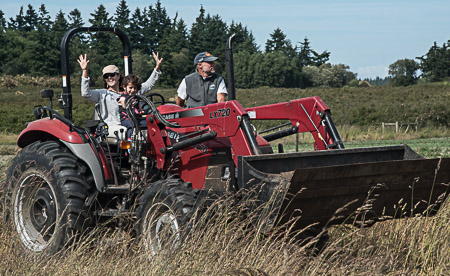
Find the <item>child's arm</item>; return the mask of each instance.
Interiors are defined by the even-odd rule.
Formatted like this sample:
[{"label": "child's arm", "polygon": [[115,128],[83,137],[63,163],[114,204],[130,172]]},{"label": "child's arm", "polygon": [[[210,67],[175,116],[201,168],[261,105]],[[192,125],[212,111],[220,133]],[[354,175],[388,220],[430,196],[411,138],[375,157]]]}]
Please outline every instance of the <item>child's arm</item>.
[{"label": "child's arm", "polygon": [[122,96],[118,98],[119,103],[120,103],[123,108],[126,108],[125,103],[126,97],[124,97]]}]

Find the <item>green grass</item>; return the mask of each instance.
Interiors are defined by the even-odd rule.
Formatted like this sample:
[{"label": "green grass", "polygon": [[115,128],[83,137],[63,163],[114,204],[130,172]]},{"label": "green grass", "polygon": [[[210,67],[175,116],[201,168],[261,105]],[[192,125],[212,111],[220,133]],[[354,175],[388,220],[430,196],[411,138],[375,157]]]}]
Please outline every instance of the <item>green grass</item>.
[{"label": "green grass", "polygon": [[[329,107],[336,125],[369,126],[380,126],[382,122],[393,122],[397,121],[408,123],[417,122],[420,128],[427,127],[448,127],[450,120],[447,103],[450,102],[450,92],[447,85],[442,84],[424,84],[407,87],[378,87],[356,88],[347,87],[343,88],[322,88],[300,89],[273,88],[237,89],[237,100],[245,107],[256,106],[281,102],[312,96],[320,96]],[[38,87],[36,84],[11,88],[0,86],[0,96],[2,100],[0,107],[0,133],[11,133],[18,134],[24,127],[26,122],[34,120],[33,109],[35,105],[49,105],[49,101],[40,97],[39,91],[47,86]],[[93,112],[93,103],[81,97],[78,82],[75,78],[72,82],[73,108],[73,117],[76,124],[84,125],[85,121],[91,119]],[[166,89],[155,88],[153,92],[162,93],[167,100],[174,100],[176,96],[176,88]],[[255,122],[257,128],[273,127],[275,123],[261,122]],[[58,94],[63,90],[57,87],[53,90]],[[58,110],[55,94],[54,108]]]}]

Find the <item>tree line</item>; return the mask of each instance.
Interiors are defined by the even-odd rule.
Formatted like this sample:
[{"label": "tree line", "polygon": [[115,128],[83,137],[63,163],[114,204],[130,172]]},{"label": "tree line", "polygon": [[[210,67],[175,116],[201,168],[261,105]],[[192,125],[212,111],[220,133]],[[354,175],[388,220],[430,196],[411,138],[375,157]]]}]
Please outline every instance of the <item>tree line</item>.
[{"label": "tree line", "polygon": [[[416,84],[421,79],[430,82],[438,82],[448,80],[450,77],[450,40],[449,40],[441,46],[438,46],[436,41],[430,48],[427,53],[414,59],[404,58],[406,59],[400,59],[389,65],[389,75],[391,84],[398,86],[404,86]],[[420,70],[421,74],[418,74]]]},{"label": "tree line", "polygon": [[[293,45],[280,28],[275,29],[267,41],[264,50],[257,45],[251,31],[241,23],[235,22],[228,24],[218,15],[209,15],[201,5],[195,21],[189,29],[183,19],[176,14],[172,19],[159,0],[153,5],[130,11],[125,0],[121,0],[117,6],[114,15],[109,15],[104,5],[99,5],[90,15],[88,22],[84,22],[79,9],[74,9],[66,15],[60,10],[52,21],[44,3],[37,10],[31,5],[20,8],[19,14],[6,20],[2,11],[0,11],[0,54],[0,74],[7,75],[24,74],[34,76],[60,76],[60,47],[61,39],[67,30],[88,25],[92,26],[115,27],[122,29],[129,37],[133,53],[133,61],[134,73],[147,76],[153,62],[151,56],[152,51],[157,52],[164,58],[163,71],[160,80],[161,86],[176,87],[184,76],[193,71],[193,59],[197,53],[207,51],[219,57],[216,70],[225,75],[225,54],[226,42],[231,34],[236,34],[233,46],[236,81],[236,87],[248,88],[265,86],[278,87],[343,86],[356,77],[346,65],[332,65],[328,63],[330,52],[319,52],[313,49],[307,37]],[[86,52],[90,60],[90,75],[97,74],[106,63],[122,64],[121,43],[112,33],[84,33],[75,35],[70,45],[70,60],[74,61],[71,68],[75,74],[80,74],[75,61],[78,55]],[[307,71],[307,67],[319,67],[322,78],[312,76],[319,72]]]},{"label": "tree line", "polygon": [[[107,12],[105,6],[99,5],[90,15],[88,22],[84,22],[79,10],[75,9],[66,14],[59,10],[53,21],[44,3],[36,10],[30,3],[25,9],[22,5],[17,16],[6,19],[4,14],[0,9],[0,75],[60,76],[61,72],[60,48],[61,40],[65,32],[73,28],[88,26],[116,27],[123,30],[129,37],[133,53],[133,72],[146,78],[153,65],[152,52],[159,52],[164,61],[160,84],[166,87],[176,87],[183,77],[194,70],[193,59],[197,53],[207,51],[219,57],[216,69],[226,77],[225,66],[225,55],[226,41],[230,35],[235,34],[235,41],[233,45],[236,86],[240,88],[271,87],[338,87],[358,85],[357,74],[350,71],[348,65],[328,63],[331,53],[327,51],[320,52],[313,49],[307,37],[296,43],[292,43],[280,28],[276,28],[267,40],[263,49],[257,44],[251,30],[241,23],[232,21],[229,25],[218,15],[211,15],[201,6],[194,23],[188,28],[183,19],[176,14],[172,19],[159,0],[154,4],[131,11],[125,0],[121,0],[112,15]],[[76,76],[81,74],[76,61],[78,54],[87,53],[90,60],[90,76],[97,76],[91,81],[101,83],[100,69],[107,64],[122,64],[121,43],[113,33],[78,33],[72,39],[70,46],[71,71]],[[419,77],[417,73],[418,68],[423,72],[422,76],[431,81],[437,81],[449,76],[450,53],[446,44],[441,48],[435,44],[426,55],[420,57],[420,63],[406,59],[390,65],[390,76],[388,80],[398,85],[415,83]],[[442,55],[446,63],[442,64]]]}]

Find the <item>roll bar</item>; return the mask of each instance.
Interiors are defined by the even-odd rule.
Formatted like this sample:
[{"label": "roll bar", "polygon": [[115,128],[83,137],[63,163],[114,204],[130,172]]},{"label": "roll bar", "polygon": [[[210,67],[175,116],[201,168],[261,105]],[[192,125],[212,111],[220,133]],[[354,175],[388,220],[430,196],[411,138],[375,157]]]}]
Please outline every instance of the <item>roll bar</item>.
[{"label": "roll bar", "polygon": [[61,67],[63,87],[62,100],[62,104],[64,111],[64,117],[72,121],[72,98],[70,80],[69,52],[68,45],[73,35],[80,32],[113,32],[119,37],[122,42],[123,48],[123,53],[125,69],[125,75],[132,74],[132,65],[131,48],[129,40],[127,35],[121,30],[117,28],[109,27],[96,27],[92,26],[90,27],[84,27],[74,28],[66,32],[62,39],[61,44]]}]

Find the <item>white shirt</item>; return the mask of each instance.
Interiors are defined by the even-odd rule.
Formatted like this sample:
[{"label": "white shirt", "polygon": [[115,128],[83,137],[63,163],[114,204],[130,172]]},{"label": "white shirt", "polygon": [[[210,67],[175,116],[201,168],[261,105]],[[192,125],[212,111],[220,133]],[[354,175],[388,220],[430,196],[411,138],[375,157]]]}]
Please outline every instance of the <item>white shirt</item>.
[{"label": "white shirt", "polygon": [[[179,97],[183,100],[186,100],[187,96],[186,88],[186,84],[185,79],[183,79],[179,86],[177,91],[178,97]],[[223,78],[222,80],[219,84],[218,91],[217,89],[217,94],[222,93],[227,94],[227,91],[224,80]],[[203,79],[205,79],[204,77]]]}]

